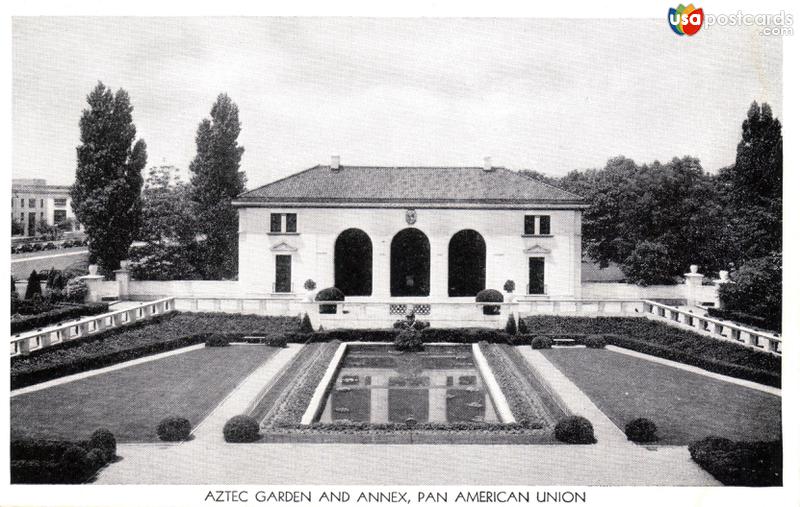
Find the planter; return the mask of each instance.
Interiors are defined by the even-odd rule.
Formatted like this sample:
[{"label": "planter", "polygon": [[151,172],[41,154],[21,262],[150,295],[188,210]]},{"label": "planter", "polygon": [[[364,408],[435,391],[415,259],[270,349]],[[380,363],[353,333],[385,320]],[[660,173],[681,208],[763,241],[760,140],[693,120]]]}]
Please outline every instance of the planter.
[{"label": "planter", "polygon": [[692,274],[696,274],[698,271],[698,265],[690,265],[690,271]]},{"label": "planter", "polygon": [[94,276],[96,276],[98,271],[98,265],[96,264],[90,264],[88,267],[88,269],[89,275]]},{"label": "planter", "polygon": [[722,271],[719,271],[719,277],[720,281],[726,282],[729,281],[729,272],[724,270],[720,270]]}]

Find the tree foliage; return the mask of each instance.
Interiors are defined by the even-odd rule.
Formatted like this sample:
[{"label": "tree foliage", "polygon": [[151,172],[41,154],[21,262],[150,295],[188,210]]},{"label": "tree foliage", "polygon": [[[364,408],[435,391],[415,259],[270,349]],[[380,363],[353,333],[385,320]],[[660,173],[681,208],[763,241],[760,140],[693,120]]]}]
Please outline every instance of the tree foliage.
[{"label": "tree foliage", "polygon": [[70,191],[73,210],[77,218],[84,226],[89,239],[89,257],[106,273],[119,268],[120,260],[125,259],[140,224],[142,176],[141,172],[146,163],[146,145],[142,139],[135,142],[136,130],[132,120],[132,108],[127,92],[120,88],[115,94],[102,83],[98,84],[87,97],[89,107],[83,111],[80,123],[81,145],[77,147],[77,166],[75,182]]},{"label": "tree foliage", "polygon": [[205,278],[215,279],[236,277],[238,269],[238,214],[231,204],[232,200],[245,189],[245,177],[239,167],[244,148],[238,145],[237,139],[241,129],[238,107],[226,94],[220,94],[211,110],[211,117],[203,120],[199,125],[196,137],[197,153],[190,167],[192,174],[190,197],[193,203],[199,231],[205,238],[200,265],[196,266]]}]

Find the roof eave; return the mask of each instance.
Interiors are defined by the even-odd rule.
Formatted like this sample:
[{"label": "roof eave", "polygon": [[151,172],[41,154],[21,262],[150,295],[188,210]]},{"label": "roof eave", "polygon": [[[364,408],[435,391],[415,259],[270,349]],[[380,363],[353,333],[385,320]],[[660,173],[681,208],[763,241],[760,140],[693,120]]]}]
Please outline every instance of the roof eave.
[{"label": "roof eave", "polygon": [[439,200],[367,199],[275,199],[263,198],[237,199],[232,202],[233,206],[239,208],[253,207],[324,208],[452,208],[489,209],[585,209],[590,206],[583,201],[567,200],[509,200],[493,199],[471,200]]}]

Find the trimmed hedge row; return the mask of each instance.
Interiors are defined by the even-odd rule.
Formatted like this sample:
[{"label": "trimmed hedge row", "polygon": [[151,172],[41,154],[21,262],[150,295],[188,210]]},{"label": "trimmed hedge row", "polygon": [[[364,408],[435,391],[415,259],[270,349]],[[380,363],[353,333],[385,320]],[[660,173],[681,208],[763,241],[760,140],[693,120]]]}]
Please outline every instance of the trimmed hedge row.
[{"label": "trimmed hedge row", "polygon": [[782,441],[758,442],[735,442],[725,438],[715,437],[708,437],[690,445],[689,449],[692,459],[723,484],[735,486],[782,486]]},{"label": "trimmed hedge row", "polygon": [[52,310],[33,315],[27,315],[17,318],[11,318],[11,334],[13,335],[30,330],[41,328],[65,321],[82,317],[97,315],[108,312],[109,305],[106,303],[87,303],[58,307]]},{"label": "trimmed hedge row", "polygon": [[57,344],[47,348],[35,351],[28,355],[13,357],[11,363],[11,384],[13,389],[154,354],[204,342],[210,335],[216,333],[240,339],[245,335],[264,333],[266,337],[251,340],[276,346],[285,346],[284,329],[294,324],[293,330],[297,329],[300,319],[281,317],[232,316],[223,314],[188,314],[170,313],[109,330],[84,338]]},{"label": "trimmed hedge row", "polygon": [[86,482],[100,469],[116,457],[116,441],[112,433],[105,429],[97,429],[88,441],[73,442],[69,441],[29,439],[13,440],[10,447],[11,469],[11,484],[73,484]]},{"label": "trimmed hedge row", "polygon": [[774,322],[773,320],[761,317],[740,312],[723,310],[721,309],[711,307],[706,309],[709,316],[714,318],[734,321],[746,325],[750,325],[764,329],[777,332],[781,332],[781,321]]},{"label": "trimmed hedge row", "polygon": [[550,335],[602,335],[609,344],[699,367],[714,372],[778,387],[781,381],[781,357],[684,330],[678,329],[642,318],[537,316],[524,319],[531,334]]},{"label": "trimmed hedge row", "polygon": [[[424,343],[448,343],[469,344],[482,342],[514,344],[518,337],[513,337],[500,330],[485,328],[426,328],[420,331]],[[389,343],[394,342],[398,333],[397,329],[335,329],[312,333],[289,333],[285,336],[290,343],[323,342],[334,340],[352,342],[384,342]]]}]

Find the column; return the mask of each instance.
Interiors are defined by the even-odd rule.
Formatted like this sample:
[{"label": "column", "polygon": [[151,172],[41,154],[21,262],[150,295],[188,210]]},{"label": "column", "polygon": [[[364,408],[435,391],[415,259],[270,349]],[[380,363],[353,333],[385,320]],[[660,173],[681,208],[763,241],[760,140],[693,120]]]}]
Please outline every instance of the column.
[{"label": "column", "polygon": [[101,300],[101,296],[99,292],[100,288],[100,284],[103,282],[104,278],[102,275],[91,274],[84,276],[78,278],[82,280],[86,283],[89,292],[86,298],[87,302],[98,302]]},{"label": "column", "polygon": [[[130,274],[126,267],[122,268],[114,271],[117,283],[118,289],[118,298],[121,300],[128,300],[129,290]],[[125,261],[124,264],[128,264]]]},{"label": "column", "polygon": [[390,246],[391,238],[377,237],[372,237],[373,245],[372,296],[375,300],[387,300],[390,296],[390,279],[391,275],[390,254]]},{"label": "column", "polygon": [[699,291],[702,284],[703,275],[696,272],[698,268],[695,264],[690,267],[690,272],[685,274],[685,294],[687,302],[687,306],[693,307],[698,304]]},{"label": "column", "polygon": [[[446,300],[448,297],[448,250],[449,238],[442,238],[435,236],[429,237],[430,245],[430,298],[438,300]],[[487,264],[488,262],[488,251],[487,253]]]}]

